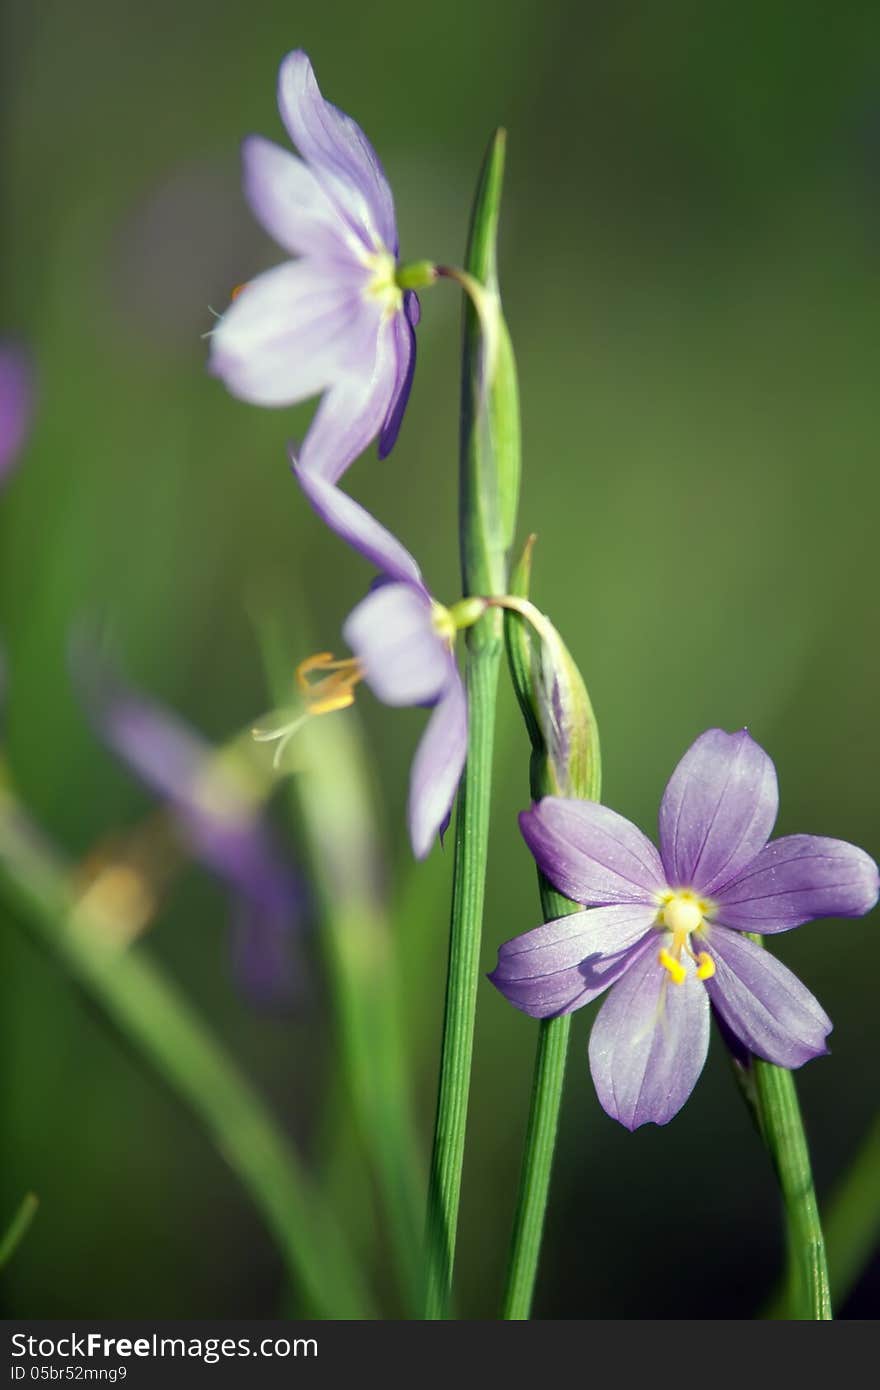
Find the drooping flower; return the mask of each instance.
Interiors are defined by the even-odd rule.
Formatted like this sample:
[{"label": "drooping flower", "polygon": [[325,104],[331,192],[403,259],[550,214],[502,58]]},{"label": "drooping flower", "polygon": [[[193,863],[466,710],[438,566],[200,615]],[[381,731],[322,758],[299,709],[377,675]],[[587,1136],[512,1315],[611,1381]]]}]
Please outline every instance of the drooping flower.
[{"label": "drooping flower", "polygon": [[16,463],[27,435],[32,411],[33,386],[32,371],[27,358],[20,349],[10,344],[0,343],[0,485],[5,480]]},{"label": "drooping flower", "polygon": [[324,393],[300,452],[300,464],[334,481],[378,435],[380,458],[388,454],[395,443],[409,395],[415,363],[415,329],[420,313],[415,291],[402,289],[397,280],[398,235],[391,189],[372,146],[355,122],[322,97],[307,54],[294,50],[281,63],[277,100],[283,123],[302,158],[258,136],[248,137],[243,146],[244,190],[255,217],[280,246],[297,258],[257,276],[241,289],[211,335],[210,369],[239,398],[265,406],[289,406]]},{"label": "drooping flower", "polygon": [[334,532],[351,545],[380,571],[380,578],[350,614],[343,627],[343,636],[354,656],[337,662],[328,652],[310,658],[298,668],[298,684],[306,709],[289,720],[255,731],[258,740],[279,739],[279,754],[304,718],[343,709],[353,702],[355,686],[363,680],[381,701],[391,706],[428,706],[433,711],[412,763],[408,807],[408,823],[413,850],[418,859],[427,855],[438,833],[445,829],[465,761],[467,738],[467,700],[454,652],[456,630],[472,615],[445,608],[431,597],[413,555],[362,506],[330,482],[295,461],[293,470],[312,507]]},{"label": "drooping flower", "polygon": [[537,1018],[567,1014],[611,989],[592,1027],[589,1052],[592,1075],[602,1107],[628,1128],[670,1121],[690,1095],[706,1059],[711,1011],[749,1053],[790,1069],[826,1052],[825,1039],[833,1026],[816,999],[783,964],[744,934],[784,932],[815,918],[860,916],[872,908],[878,899],[878,869],[866,852],[841,840],[805,835],[786,836],[768,843],[778,808],[777,774],[770,758],[745,730],[732,734],[713,728],[700,736],[680,761],[666,788],[660,810],[660,851],[629,821],[600,803],[548,797],[520,816],[521,831],[542,872],[562,893],[586,909],[534,929],[502,946],[492,981],[512,1004]]},{"label": "drooping flower", "polygon": [[226,757],[170,711],[125,686],[116,675],[97,663],[94,652],[77,649],[75,671],[96,730],[105,743],[167,807],[186,850],[230,888],[232,912],[232,953],[236,976],[255,1001],[270,1003],[287,995],[294,984],[293,956],[304,907],[304,890],[281,856],[263,814],[264,789],[249,779],[240,761]]}]

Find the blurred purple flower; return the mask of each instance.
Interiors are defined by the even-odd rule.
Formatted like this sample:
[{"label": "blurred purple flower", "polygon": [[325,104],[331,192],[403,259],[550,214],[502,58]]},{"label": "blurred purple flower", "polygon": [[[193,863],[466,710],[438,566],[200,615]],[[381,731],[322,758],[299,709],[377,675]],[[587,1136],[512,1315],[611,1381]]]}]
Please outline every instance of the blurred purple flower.
[{"label": "blurred purple flower", "polygon": [[666,788],[660,811],[660,854],[636,826],[599,803],[548,797],[520,816],[521,830],[542,872],[559,891],[588,909],[545,924],[503,945],[491,980],[513,1005],[538,1018],[569,1014],[613,986],[593,1025],[589,1051],[592,1075],[603,1109],[631,1130],[647,1122],[666,1124],[687,1100],[702,1070],[708,1046],[710,1010],[748,1052],[790,1069],[826,1052],[825,1038],[833,1026],[816,999],[784,965],[743,934],[783,932],[818,917],[863,915],[878,898],[878,868],[865,852],[843,841],[802,834],[767,842],[779,808],[775,765],[745,729],[732,735],[713,728],[700,736],[680,761]]},{"label": "blurred purple flower", "polygon": [[413,290],[402,291],[396,282],[398,238],[391,190],[372,146],[354,121],[322,97],[307,54],[294,50],[281,63],[277,99],[282,120],[302,159],[259,136],[250,136],[243,145],[244,190],[256,219],[285,250],[298,257],[262,274],[243,287],[211,335],[210,368],[235,396],[263,406],[288,406],[325,392],[301,450],[301,464],[334,482],[378,434],[380,458],[388,454],[395,443],[409,394],[415,362],[415,332],[420,306]]},{"label": "blurred purple flower", "polygon": [[19,348],[7,343],[0,343],[0,485],[7,478],[16,463],[26,437],[31,419],[33,399],[33,382],[32,371],[27,357]]},{"label": "blurred purple flower", "polygon": [[[354,656],[350,660],[335,662],[325,653],[300,667],[309,713],[318,714],[345,707],[353,701],[353,687],[363,679],[379,699],[390,706],[428,706],[433,712],[412,763],[407,819],[413,850],[418,859],[428,854],[436,836],[445,830],[466,757],[467,731],[466,696],[454,654],[456,628],[451,613],[430,596],[417,563],[408,550],[360,505],[330,482],[294,462],[294,472],[312,507],[331,529],[379,569],[381,577],[347,618],[342,633]],[[300,721],[257,734],[259,738],[288,738]],[[317,683],[306,684],[306,673],[327,672]]]},{"label": "blurred purple flower", "polygon": [[263,815],[260,792],[226,759],[171,712],[129,689],[81,648],[76,651],[76,673],[95,726],[102,740],[168,807],[189,851],[231,888],[233,911],[233,955],[236,974],[251,997],[267,1005],[288,995],[294,983],[291,956],[303,909],[303,889],[282,859]]}]

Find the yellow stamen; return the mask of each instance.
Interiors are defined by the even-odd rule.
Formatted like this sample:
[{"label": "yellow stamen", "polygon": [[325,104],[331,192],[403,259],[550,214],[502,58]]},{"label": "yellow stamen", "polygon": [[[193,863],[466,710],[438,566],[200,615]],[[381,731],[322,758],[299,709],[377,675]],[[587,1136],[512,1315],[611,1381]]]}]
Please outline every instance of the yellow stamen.
[{"label": "yellow stamen", "polygon": [[247,287],[247,281],[234,287],[230,294],[230,302],[234,302]]},{"label": "yellow stamen", "polygon": [[[273,766],[279,768],[285,750],[293,737],[310,717],[327,714],[347,708],[354,703],[354,688],[363,679],[364,673],[360,663],[354,658],[336,660],[331,652],[319,652],[306,659],[296,669],[295,680],[305,708],[274,712],[271,723],[255,726],[250,733],[257,742],[276,742]],[[311,679],[312,673],[320,673],[317,679]],[[292,715],[279,721],[278,715]]]},{"label": "yellow stamen", "polygon": [[[332,653],[322,652],[309,657],[298,666],[296,672],[296,682],[307,703],[309,714],[320,715],[348,708],[354,701],[354,688],[363,677],[362,667],[356,659],[335,660]],[[314,671],[329,673],[316,680],[308,679]]]},{"label": "yellow stamen", "polygon": [[716,971],[714,960],[705,952],[700,952],[696,958],[697,964],[697,977],[701,980],[706,980],[711,978],[715,975]]},{"label": "yellow stamen", "polygon": [[686,970],[680,961],[663,948],[658,955],[658,961],[669,973],[674,983],[679,985],[683,983],[686,978]]}]

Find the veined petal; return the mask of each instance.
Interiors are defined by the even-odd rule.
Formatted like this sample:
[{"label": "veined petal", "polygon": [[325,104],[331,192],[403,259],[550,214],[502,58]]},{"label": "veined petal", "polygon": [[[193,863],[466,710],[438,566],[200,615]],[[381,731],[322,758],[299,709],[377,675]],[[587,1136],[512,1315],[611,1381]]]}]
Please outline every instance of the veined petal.
[{"label": "veined petal", "polygon": [[450,654],[450,676],[448,685],[433,712],[415,754],[411,770],[408,809],[408,821],[413,852],[419,860],[428,854],[436,837],[447,822],[464,766],[467,750],[467,701],[463,684]]},{"label": "veined petal", "polygon": [[708,1048],[710,1019],[709,998],[688,957],[683,958],[687,973],[684,983],[674,984],[652,950],[646,950],[616,983],[601,1008],[592,1029],[589,1046],[591,1072],[602,1108],[632,1131],[648,1121],[661,1125],[669,1122],[687,1100],[703,1068]]},{"label": "veined petal", "polygon": [[708,932],[708,947],[715,964],[715,974],[704,983],[716,1011],[740,1041],[754,1054],[778,1066],[796,1068],[812,1058],[827,1053],[825,1040],[833,1025],[817,1000],[789,969],[764,949],[737,933],[715,925]]},{"label": "veined petal", "polygon": [[774,763],[745,729],[730,735],[720,729],[710,729],[699,737],[681,759],[667,784],[660,810],[660,847],[670,887],[690,888],[709,896],[736,876],[762,850],[772,830],[778,809],[778,788]]},{"label": "veined petal", "polygon": [[405,291],[403,298],[403,313],[396,315],[394,321],[396,364],[395,383],[390,405],[379,436],[378,445],[378,455],[381,460],[387,457],[395,445],[409,399],[416,363],[416,340],[415,329],[420,317],[419,302],[415,291]]},{"label": "veined petal", "polygon": [[417,563],[407,548],[383,526],[360,504],[322,476],[302,467],[296,460],[292,458],[292,469],[310,504],[319,517],[340,537],[389,578],[416,585],[424,590],[421,572]]},{"label": "veined petal", "polygon": [[258,222],[277,243],[292,255],[310,255],[334,260],[342,257],[363,268],[363,246],[340,217],[336,206],[308,166],[291,152],[260,136],[249,136],[243,143],[242,152],[245,196]]},{"label": "veined petal", "polygon": [[342,630],[346,642],[363,667],[365,679],[379,699],[393,707],[433,703],[448,685],[454,661],[448,645],[434,627],[431,601],[422,590],[409,583],[393,582],[374,588],[349,615]]},{"label": "veined petal", "polygon": [[573,901],[596,906],[617,903],[656,904],[656,897],[666,886],[660,859],[655,848],[636,826],[601,803],[547,796],[519,818],[521,831],[539,867],[552,884]]},{"label": "veined petal", "polygon": [[337,379],[322,399],[300,451],[299,465],[335,483],[351,464],[368,446],[378,434],[387,415],[395,388],[397,368],[395,317],[382,319],[373,335],[369,356],[364,348],[362,370]]},{"label": "veined petal", "polygon": [[310,61],[304,52],[298,50],[288,54],[281,64],[278,87],[279,112],[292,140],[342,214],[359,234],[369,249],[385,248],[397,256],[398,244],[392,193],[380,162],[370,142],[355,121],[322,97]]},{"label": "veined petal", "polygon": [[341,273],[339,266],[327,267],[309,258],[277,266],[249,282],[224,314],[211,335],[210,371],[221,378],[232,394],[253,403],[271,406],[291,405],[310,398],[349,373],[365,372],[369,379],[375,356],[375,343],[380,324],[380,312],[361,295],[362,272]]},{"label": "veined petal", "polygon": [[31,368],[25,355],[18,349],[9,345],[0,344],[0,482],[11,471],[24,442],[30,422],[32,411],[33,384]]},{"label": "veined petal", "polygon": [[878,901],[878,868],[870,856],[856,846],[837,839],[806,835],[781,837],[768,845],[718,896],[717,920],[724,926],[757,933],[773,933],[788,930],[808,921],[824,917],[856,917],[868,912]]},{"label": "veined petal", "polygon": [[488,978],[511,1003],[533,1017],[545,1018],[571,1012],[596,998],[625,972],[654,935],[653,926],[656,915],[654,907],[621,904],[574,913],[542,925],[503,944],[499,949],[498,964]]}]

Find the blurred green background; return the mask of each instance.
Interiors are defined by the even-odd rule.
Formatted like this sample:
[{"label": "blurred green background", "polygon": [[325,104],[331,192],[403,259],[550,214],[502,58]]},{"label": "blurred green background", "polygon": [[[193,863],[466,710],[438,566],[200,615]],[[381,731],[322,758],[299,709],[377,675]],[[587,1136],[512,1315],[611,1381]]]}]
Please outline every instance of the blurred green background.
[{"label": "blurred green background", "polygon": [[[779,830],[837,834],[877,852],[880,659],[876,637],[877,293],[880,268],[880,12],[875,5],[646,3],[473,0],[466,4],[156,0],[147,8],[110,0],[7,0],[2,9],[2,331],[30,342],[39,368],[40,409],[26,460],[0,500],[0,627],[11,674],[5,720],[8,762],[36,818],[74,857],[148,809],[149,799],[91,737],[68,684],[65,641],[78,615],[108,618],[135,680],[220,741],[269,703],[251,614],[271,608],[330,648],[367,578],[362,564],[322,531],[289,478],[283,445],[305,431],[310,410],[265,412],[232,400],[205,372],[205,333],[234,286],[280,257],[252,223],[239,195],[238,140],[252,130],[283,140],[273,96],[278,61],[292,46],[308,49],[325,93],[363,124],[392,178],[404,257],[459,261],[478,164],[494,125],[509,127],[501,281],[521,375],[525,450],[521,532],[538,531],[533,597],[556,621],[587,678],[603,736],[606,800],[650,830],[672,765],[702,728],[748,726],[776,759],[783,794]],[[32,939],[25,922],[3,901],[3,1214],[31,1187],[42,1209],[3,1281],[7,1316],[275,1316],[285,1298],[278,1259],[250,1204],[191,1118]],[[715,1038],[704,1080],[672,1126],[629,1135],[601,1113],[586,1068],[589,1010],[576,1017],[537,1316],[751,1316],[777,1275],[781,1245],[773,1178]],[[297,1009],[272,1016],[249,1009],[230,984],[223,891],[195,867],[177,886],[146,944],[209,1020],[324,1175],[319,1133],[336,1057],[321,969]],[[459,304],[451,287],[424,296],[415,392],[398,447],[388,462],[362,459],[346,481],[417,553],[436,593],[454,599]],[[844,1169],[873,1117],[879,1030],[877,920],[816,924],[775,943],[834,1017],[833,1055],[799,1076],[821,1198]],[[459,1308],[468,1317],[496,1316],[519,1163],[536,1029],[482,984],[459,1250]],[[387,711],[368,696],[358,701],[382,790],[412,1033],[412,1067],[425,1146],[430,1140],[443,983],[450,855],[439,851],[414,875],[403,833],[408,761],[424,716]],[[513,817],[527,799],[527,749],[511,695],[504,689],[485,938],[486,969],[498,943],[539,920],[532,868]],[[374,1199],[367,1180],[339,1184],[337,1207],[354,1230]],[[876,1263],[842,1311],[864,1315],[880,1285]]]}]

